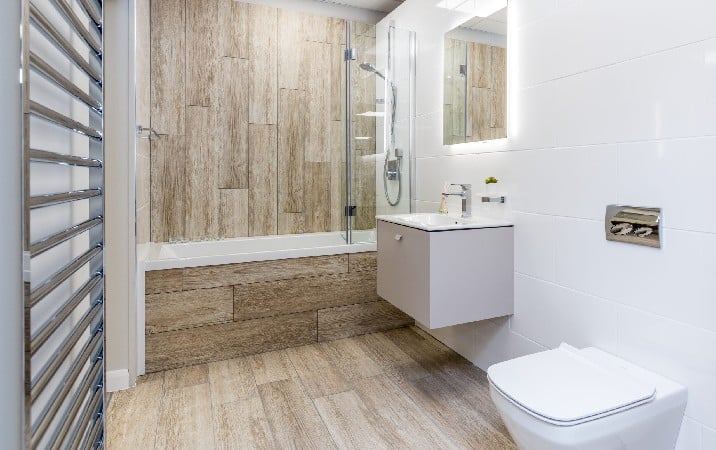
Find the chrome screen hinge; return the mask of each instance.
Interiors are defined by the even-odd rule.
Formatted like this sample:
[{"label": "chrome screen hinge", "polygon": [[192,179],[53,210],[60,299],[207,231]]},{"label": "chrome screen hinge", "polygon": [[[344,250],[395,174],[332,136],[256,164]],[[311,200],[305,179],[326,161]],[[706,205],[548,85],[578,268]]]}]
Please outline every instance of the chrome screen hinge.
[{"label": "chrome screen hinge", "polygon": [[349,48],[344,50],[344,61],[348,61],[357,60],[357,56],[358,57],[356,48]]}]

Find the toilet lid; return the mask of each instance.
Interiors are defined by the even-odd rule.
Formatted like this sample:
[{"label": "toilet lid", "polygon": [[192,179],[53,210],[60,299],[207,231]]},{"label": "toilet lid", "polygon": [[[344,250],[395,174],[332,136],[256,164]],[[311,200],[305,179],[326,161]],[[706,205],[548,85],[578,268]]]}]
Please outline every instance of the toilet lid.
[{"label": "toilet lid", "polygon": [[493,365],[488,370],[488,379],[505,397],[529,413],[549,422],[561,425],[574,425],[618,412],[651,401],[655,395],[656,390],[653,384],[633,376],[629,371],[629,364],[620,359],[594,348],[578,349],[563,343],[556,349],[525,356]]}]

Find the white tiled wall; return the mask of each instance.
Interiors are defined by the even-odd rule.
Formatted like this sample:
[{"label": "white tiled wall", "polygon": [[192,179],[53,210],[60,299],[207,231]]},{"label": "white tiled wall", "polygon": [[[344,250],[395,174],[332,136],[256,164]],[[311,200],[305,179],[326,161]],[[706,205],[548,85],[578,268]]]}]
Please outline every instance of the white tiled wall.
[{"label": "white tiled wall", "polygon": [[[388,17],[418,32],[417,199],[418,210],[436,211],[443,182],[469,182],[478,187],[489,174],[499,178],[515,223],[515,316],[431,332],[481,368],[502,360],[558,345],[562,340],[577,346],[597,346],[687,385],[689,401],[677,449],[716,450],[716,188],[716,2],[700,0],[677,2],[663,0],[603,1],[557,0],[511,0],[508,45],[509,126],[507,140],[447,147],[442,145],[441,83],[442,61],[435,39],[460,21],[456,17],[427,21],[432,7],[422,0],[408,0]],[[605,241],[602,221],[606,204],[619,203],[663,207],[663,245],[660,250]]]}]

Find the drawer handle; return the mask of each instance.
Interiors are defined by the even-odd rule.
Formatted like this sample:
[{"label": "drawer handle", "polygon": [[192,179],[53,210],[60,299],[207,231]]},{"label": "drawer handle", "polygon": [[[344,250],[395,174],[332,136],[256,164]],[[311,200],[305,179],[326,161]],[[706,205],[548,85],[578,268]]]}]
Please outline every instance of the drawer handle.
[{"label": "drawer handle", "polygon": [[394,238],[397,241],[403,240],[402,239],[403,236],[400,234],[396,234]]}]

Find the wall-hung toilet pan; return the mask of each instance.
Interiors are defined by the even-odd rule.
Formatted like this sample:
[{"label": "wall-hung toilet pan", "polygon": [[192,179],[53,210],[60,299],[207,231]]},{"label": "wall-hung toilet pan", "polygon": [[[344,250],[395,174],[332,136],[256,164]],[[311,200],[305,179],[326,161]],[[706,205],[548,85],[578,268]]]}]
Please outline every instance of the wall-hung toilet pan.
[{"label": "wall-hung toilet pan", "polygon": [[687,400],[686,388],[672,381],[595,348],[576,349],[563,343],[559,348],[495,364],[488,369],[491,396],[515,442],[521,450],[561,450],[565,449],[596,450],[626,449],[631,450],[674,450]]}]

